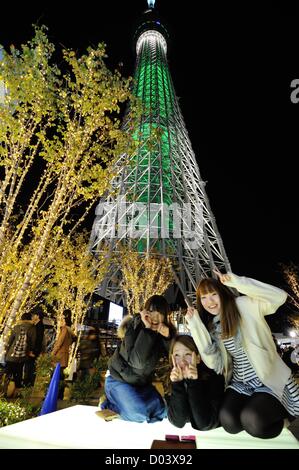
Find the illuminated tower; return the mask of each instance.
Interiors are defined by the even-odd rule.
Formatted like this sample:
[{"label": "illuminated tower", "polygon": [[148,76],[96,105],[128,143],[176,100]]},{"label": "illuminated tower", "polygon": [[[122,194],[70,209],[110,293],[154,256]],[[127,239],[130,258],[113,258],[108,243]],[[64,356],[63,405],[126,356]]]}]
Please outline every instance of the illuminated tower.
[{"label": "illuminated tower", "polygon": [[[212,275],[212,269],[216,267],[221,270],[231,270],[215,220],[210,208],[209,202],[187,131],[175,92],[167,62],[167,31],[156,15],[153,1],[148,1],[149,7],[136,31],[136,49],[137,57],[134,78],[134,94],[142,101],[142,113],[137,128],[132,126],[129,119],[124,121],[124,127],[140,144],[135,155],[130,156],[128,164],[123,168],[123,160],[127,156],[121,156],[118,163],[119,172],[113,181],[114,195],[101,200],[96,210],[96,216],[91,236],[91,248],[95,253],[105,246],[109,246],[110,253],[117,252],[117,243],[120,239],[126,244],[135,248],[142,254],[153,253],[168,257],[172,260],[176,276],[176,285],[184,295],[194,299],[196,286],[201,278]],[[111,263],[109,272],[97,292],[108,299],[119,302],[123,295],[120,283],[122,274],[117,267]]]}]

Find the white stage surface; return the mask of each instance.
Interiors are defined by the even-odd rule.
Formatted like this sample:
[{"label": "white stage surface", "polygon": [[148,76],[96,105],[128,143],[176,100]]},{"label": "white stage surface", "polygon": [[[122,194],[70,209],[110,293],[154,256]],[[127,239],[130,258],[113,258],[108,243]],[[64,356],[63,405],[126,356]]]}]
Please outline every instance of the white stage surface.
[{"label": "white stage surface", "polygon": [[96,415],[96,411],[100,411],[98,407],[78,405],[2,428],[0,428],[0,448],[5,449],[17,448],[22,449],[66,449],[71,448],[76,449],[150,449],[153,439],[164,440],[166,434],[170,434],[182,436],[187,435],[195,435],[197,448],[204,449],[299,449],[299,443],[292,433],[285,428],[277,438],[266,440],[254,438],[244,432],[234,435],[228,434],[221,428],[204,432],[194,430],[189,424],[181,429],[175,427],[166,419],[161,422],[153,423],[132,423],[117,419],[107,422]]}]

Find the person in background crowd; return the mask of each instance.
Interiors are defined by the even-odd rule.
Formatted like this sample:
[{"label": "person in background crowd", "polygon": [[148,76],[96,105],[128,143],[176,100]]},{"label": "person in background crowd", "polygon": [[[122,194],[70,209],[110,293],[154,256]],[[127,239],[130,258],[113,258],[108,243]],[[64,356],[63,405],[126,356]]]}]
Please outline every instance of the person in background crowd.
[{"label": "person in background crowd", "polygon": [[35,381],[36,367],[36,361],[39,356],[43,351],[44,330],[43,317],[43,313],[41,307],[37,307],[31,311],[31,319],[33,324],[35,328],[36,338],[35,343],[33,349],[31,353],[28,357],[25,364],[24,371],[24,382],[25,386],[33,386]]},{"label": "person in background crowd", "polygon": [[68,366],[69,356],[69,350],[72,343],[75,340],[76,336],[72,331],[71,326],[71,318],[70,311],[65,311],[64,315],[62,316],[58,325],[59,329],[59,333],[54,345],[52,353],[53,362],[58,363],[59,361],[61,367],[60,372],[60,377],[62,383],[59,390],[59,398],[63,398],[63,392],[64,370]]},{"label": "person in background crowd", "polygon": [[36,335],[35,328],[31,320],[31,316],[29,312],[25,312],[21,317],[21,320],[17,322],[13,328],[9,339],[6,356],[6,365],[7,373],[12,375],[16,388],[16,393],[23,385],[23,378],[24,366],[29,355],[32,356],[36,340]]},{"label": "person in background crowd", "polygon": [[82,379],[87,376],[92,374],[94,370],[94,362],[99,359],[100,353],[99,332],[98,327],[90,326],[85,334],[81,340],[78,349],[80,356],[78,372],[78,377]]},{"label": "person in background crowd", "polygon": [[58,326],[59,328],[59,333],[53,348],[52,355],[54,362],[59,362],[61,366],[61,370],[63,370],[68,366],[69,354],[69,349],[76,336],[72,331],[71,326],[71,317],[67,310],[61,318]]}]

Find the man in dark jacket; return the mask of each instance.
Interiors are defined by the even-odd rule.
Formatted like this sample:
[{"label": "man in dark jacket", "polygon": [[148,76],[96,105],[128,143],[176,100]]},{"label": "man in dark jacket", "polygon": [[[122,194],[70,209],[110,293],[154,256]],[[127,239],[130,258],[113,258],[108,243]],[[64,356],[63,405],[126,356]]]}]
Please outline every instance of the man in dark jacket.
[{"label": "man in dark jacket", "polygon": [[21,316],[21,320],[17,322],[13,328],[9,338],[6,356],[6,364],[8,373],[12,375],[17,389],[22,388],[22,379],[24,366],[28,358],[32,353],[35,344],[36,334],[34,326],[31,320],[30,313],[26,312]]},{"label": "man in dark jacket", "polygon": [[40,307],[36,307],[35,309],[31,311],[31,319],[35,329],[35,333],[36,339],[32,350],[28,356],[25,364],[24,381],[25,386],[33,386],[35,381],[36,369],[36,361],[39,356],[43,350],[44,330],[43,317],[43,313]]}]

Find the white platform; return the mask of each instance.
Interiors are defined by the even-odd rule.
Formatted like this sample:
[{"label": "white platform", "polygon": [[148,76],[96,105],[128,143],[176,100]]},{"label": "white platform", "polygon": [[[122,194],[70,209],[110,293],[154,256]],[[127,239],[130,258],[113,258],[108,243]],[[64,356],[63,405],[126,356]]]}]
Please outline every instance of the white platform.
[{"label": "white platform", "polygon": [[117,419],[107,423],[96,415],[97,407],[78,405],[5,427],[0,429],[0,448],[8,449],[12,448],[41,449],[73,448],[84,449],[150,449],[153,439],[164,440],[166,434],[175,434],[180,436],[192,434],[196,436],[197,449],[299,449],[299,444],[295,437],[285,428],[277,438],[266,440],[254,438],[244,432],[234,435],[228,434],[221,428],[205,432],[196,431],[188,424],[182,429],[176,428],[166,419],[161,422],[146,424],[132,423]]}]

